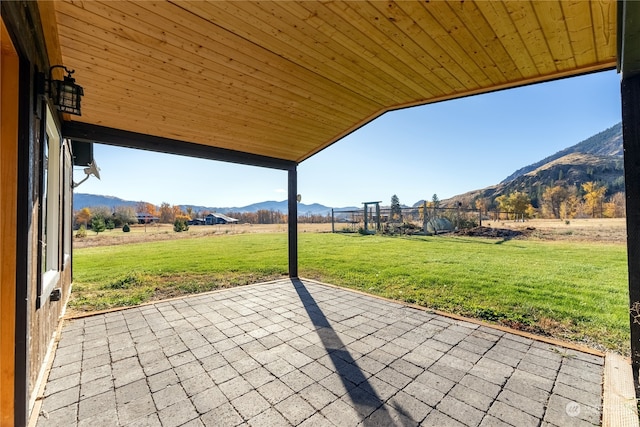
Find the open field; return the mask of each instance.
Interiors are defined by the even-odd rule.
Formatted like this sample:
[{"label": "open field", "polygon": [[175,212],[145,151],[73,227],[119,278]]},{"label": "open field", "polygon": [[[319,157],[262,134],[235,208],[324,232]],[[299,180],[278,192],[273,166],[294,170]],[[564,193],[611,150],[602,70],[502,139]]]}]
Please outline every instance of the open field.
[{"label": "open field", "polygon": [[[172,224],[158,224],[154,225],[132,225],[130,233],[125,233],[120,229],[110,230],[97,234],[88,229],[86,238],[74,238],[73,244],[75,248],[115,245],[130,243],[136,243],[202,237],[221,236],[243,234],[268,233],[287,233],[287,224],[233,224],[209,226],[190,226],[188,231],[178,233],[174,231]],[[299,224],[299,233],[331,232],[331,224]]]},{"label": "open field", "polygon": [[[99,234],[94,233],[89,230],[85,238],[74,238],[73,243],[76,249],[86,247],[114,245],[189,238],[261,233],[287,233],[287,224],[242,224],[207,226],[191,226],[187,232],[175,233],[171,224],[158,224],[156,225],[131,225],[131,232],[125,233],[118,229],[103,232]],[[531,228],[528,239],[541,240],[595,241],[617,243],[626,243],[626,220],[622,218],[610,219],[571,219],[568,224],[563,220],[555,220],[537,219],[524,222],[517,222],[504,220],[498,221],[483,221],[483,226],[498,228],[505,228],[519,230]],[[318,233],[331,232],[331,223],[312,224],[300,223],[298,227],[299,233]],[[344,228],[344,224],[335,224],[336,231]]]},{"label": "open field", "polygon": [[[625,353],[628,346],[628,311],[626,249],[624,242],[586,241],[586,236],[601,233],[605,226],[588,222],[580,228],[572,222],[569,226],[573,234],[559,234],[566,238],[550,240],[547,236],[567,230],[564,222],[526,239],[508,240],[447,236],[392,237],[303,232],[299,236],[300,275],[366,292],[572,341]],[[191,234],[191,238],[151,241],[130,244],[76,248],[74,255],[74,285],[70,311],[96,310],[138,304],[146,301],[282,277],[287,273],[286,226],[281,232],[269,233],[253,225],[252,231],[241,233]]]}]

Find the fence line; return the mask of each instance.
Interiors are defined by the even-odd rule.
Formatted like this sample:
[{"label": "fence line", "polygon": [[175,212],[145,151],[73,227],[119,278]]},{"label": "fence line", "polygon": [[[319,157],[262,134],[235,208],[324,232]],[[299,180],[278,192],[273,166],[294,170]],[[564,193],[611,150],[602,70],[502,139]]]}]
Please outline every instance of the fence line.
[{"label": "fence line", "polygon": [[457,228],[468,228],[483,224],[479,210],[459,207],[450,208],[446,207],[427,207],[422,206],[395,210],[387,207],[379,209],[379,216],[375,208],[371,207],[365,212],[364,208],[355,210],[338,210],[332,209],[331,214],[332,232],[350,232],[373,233],[381,232],[392,234],[417,234],[421,233],[434,234],[445,231],[450,231]]}]

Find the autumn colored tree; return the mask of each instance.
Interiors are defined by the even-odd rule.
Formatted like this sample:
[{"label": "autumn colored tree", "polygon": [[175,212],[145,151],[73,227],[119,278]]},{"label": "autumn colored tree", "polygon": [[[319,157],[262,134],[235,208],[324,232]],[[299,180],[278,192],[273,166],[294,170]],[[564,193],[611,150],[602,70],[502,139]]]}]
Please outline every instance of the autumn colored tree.
[{"label": "autumn colored tree", "polygon": [[577,216],[580,205],[580,201],[576,194],[577,194],[577,190],[575,186],[572,186],[567,189],[570,195],[565,202],[561,204],[560,211],[560,217],[565,219],[570,218],[574,218]]},{"label": "autumn colored tree", "polygon": [[329,214],[324,215],[308,213],[307,214],[298,218],[299,223],[330,223],[331,221],[331,215]]},{"label": "autumn colored tree", "polygon": [[477,210],[478,209],[479,211],[481,216],[483,215],[482,214],[487,212],[488,202],[486,198],[480,198],[476,199],[474,204]]},{"label": "autumn colored tree", "polygon": [[85,228],[87,228],[88,224],[92,217],[92,213],[90,209],[87,207],[85,207],[76,213],[75,218],[75,223],[78,224],[84,224]]},{"label": "autumn colored tree", "polygon": [[256,222],[260,224],[279,224],[286,223],[287,219],[287,216],[278,211],[277,211],[263,209],[256,212]]},{"label": "autumn colored tree", "polygon": [[177,220],[181,220],[187,222],[191,220],[192,219],[188,216],[183,214],[178,214],[180,215],[176,215],[175,219]]},{"label": "autumn colored tree", "polygon": [[156,206],[150,203],[144,202],[138,202],[136,205],[136,210],[138,214],[143,214],[147,217],[144,221],[145,229],[146,233],[146,227],[148,223],[152,221],[150,218],[157,217],[158,213]]},{"label": "autumn colored tree", "polygon": [[178,219],[178,217],[188,217],[187,221],[188,220],[192,219],[187,215],[185,213],[178,205],[173,205],[171,209],[172,209],[172,215],[174,219]]},{"label": "autumn colored tree", "polygon": [[145,202],[138,202],[136,205],[136,209],[137,213],[141,214],[145,214],[151,217],[158,217],[159,215],[158,211],[155,205]]},{"label": "autumn colored tree", "polygon": [[244,223],[253,224],[257,223],[257,216],[255,212],[227,212],[226,216],[227,215],[238,220],[240,223]]},{"label": "autumn colored tree", "polygon": [[613,217],[620,218],[626,217],[626,198],[625,193],[621,192],[617,192],[608,200],[613,204],[614,208],[614,212]]},{"label": "autumn colored tree", "polygon": [[609,200],[603,204],[603,216],[607,218],[620,218],[625,217],[625,209],[626,205],[625,194],[620,191],[609,198]]},{"label": "autumn colored tree", "polygon": [[159,209],[159,222],[162,223],[170,223],[174,222],[175,219],[172,207],[166,202],[162,202]]},{"label": "autumn colored tree", "polygon": [[591,181],[582,184],[582,188],[585,193],[583,197],[585,204],[585,209],[591,213],[592,218],[594,218],[598,215],[600,218],[602,214],[604,198],[606,191],[606,186],[601,185]]},{"label": "autumn colored tree", "polygon": [[496,198],[496,201],[501,211],[514,215],[514,219],[525,216],[529,217],[532,212],[532,208],[530,208],[531,200],[527,194],[519,191],[516,191],[508,195],[502,195]]},{"label": "autumn colored tree", "polygon": [[516,191],[509,196],[510,202],[517,219],[518,216],[530,216],[531,212],[530,208],[531,200],[527,193]]},{"label": "autumn colored tree", "polygon": [[508,195],[504,194],[497,197],[496,196],[495,202],[497,206],[500,213],[506,213],[508,218],[509,215],[512,211],[512,207],[511,207]]},{"label": "autumn colored tree", "polygon": [[562,206],[567,201],[570,196],[569,192],[566,187],[559,185],[547,187],[544,191],[542,197],[542,207],[545,214],[554,218],[560,218]]}]

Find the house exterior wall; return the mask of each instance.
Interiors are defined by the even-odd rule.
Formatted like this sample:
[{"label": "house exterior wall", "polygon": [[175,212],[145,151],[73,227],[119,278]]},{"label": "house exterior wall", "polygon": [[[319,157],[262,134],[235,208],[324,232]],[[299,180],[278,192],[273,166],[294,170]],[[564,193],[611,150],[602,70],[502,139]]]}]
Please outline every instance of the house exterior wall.
[{"label": "house exterior wall", "polygon": [[[45,367],[71,287],[71,239],[63,238],[70,230],[72,167],[70,147],[60,136],[60,117],[55,110],[47,106],[48,101],[38,88],[37,77],[50,69],[37,2],[2,1],[1,6],[3,29],[3,47],[8,37],[15,51],[13,55],[2,54],[2,141],[0,147],[0,248],[1,252],[0,289],[0,323],[2,330],[0,345],[0,369],[2,373],[0,399],[0,425],[26,425],[45,371]],[[56,288],[62,290],[62,298],[57,302],[49,298],[50,290]],[[5,89],[9,86],[17,90],[12,94]],[[12,120],[5,112],[14,112],[15,116]],[[47,163],[42,160],[46,154],[50,157]],[[11,125],[5,128],[5,120]]]}]

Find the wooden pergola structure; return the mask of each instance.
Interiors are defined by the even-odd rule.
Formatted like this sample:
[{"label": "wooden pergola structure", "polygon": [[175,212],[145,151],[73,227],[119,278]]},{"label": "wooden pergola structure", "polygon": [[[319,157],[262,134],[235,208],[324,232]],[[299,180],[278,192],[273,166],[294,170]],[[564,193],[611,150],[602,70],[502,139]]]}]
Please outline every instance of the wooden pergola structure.
[{"label": "wooden pergola structure", "polygon": [[[482,1],[263,1],[57,1],[2,1],[3,49],[18,57],[20,94],[27,107],[21,105],[17,133],[30,148],[19,152],[15,194],[32,194],[25,199],[16,198],[17,216],[34,209],[38,201],[37,168],[38,139],[24,122],[35,107],[24,100],[38,91],[35,77],[58,63],[75,70],[74,78],[84,89],[81,116],[58,114],[61,136],[74,141],[95,142],[280,169],[288,172],[289,222],[289,275],[297,277],[297,164],[388,111],[615,68],[621,73],[627,205],[629,272],[633,367],[637,385],[640,365],[640,285],[640,27],[640,2],[607,0],[548,1],[544,0]],[[3,386],[13,386],[14,405],[3,400],[1,408],[11,408],[17,424],[29,414],[27,401],[34,390],[24,378],[29,376],[28,328],[19,319],[27,321],[33,308],[29,304],[30,262],[39,262],[28,244],[18,242],[37,232],[28,221],[17,225],[14,231],[16,261],[15,298],[12,303],[2,302],[2,318],[16,318],[13,381],[3,379]],[[5,218],[14,208],[4,204]],[[8,37],[14,47],[4,46]]]}]

